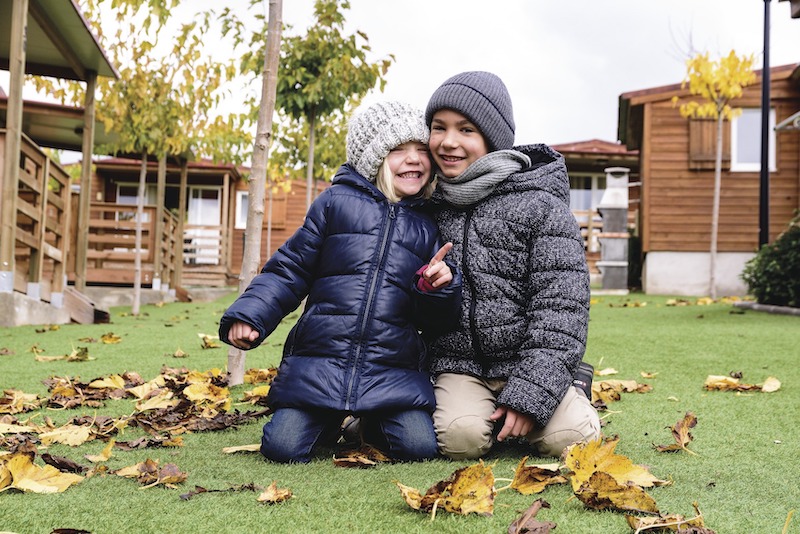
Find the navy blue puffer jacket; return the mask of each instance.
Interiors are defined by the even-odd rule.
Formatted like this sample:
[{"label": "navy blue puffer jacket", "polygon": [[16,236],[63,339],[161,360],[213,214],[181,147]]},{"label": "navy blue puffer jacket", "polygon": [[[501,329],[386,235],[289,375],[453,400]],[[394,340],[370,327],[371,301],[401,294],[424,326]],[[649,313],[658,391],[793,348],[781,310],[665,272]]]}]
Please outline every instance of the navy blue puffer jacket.
[{"label": "navy blue puffer jacket", "polygon": [[419,330],[446,330],[457,321],[461,302],[461,278],[453,266],[454,278],[449,287],[425,294],[415,289],[414,273],[431,259],[441,245],[436,225],[424,208],[422,199],[404,199],[392,205],[383,194],[346,164],[337,172],[332,185],[312,203],[303,226],[277,251],[245,291],[226,311],[220,322],[220,339],[228,342],[227,334],[234,321],[245,321],[261,334],[253,346],[257,346],[307,297],[304,312],[288,336],[278,374],[271,387],[268,399],[272,408],[330,409],[358,413],[381,410],[433,409],[435,405],[424,344]]}]

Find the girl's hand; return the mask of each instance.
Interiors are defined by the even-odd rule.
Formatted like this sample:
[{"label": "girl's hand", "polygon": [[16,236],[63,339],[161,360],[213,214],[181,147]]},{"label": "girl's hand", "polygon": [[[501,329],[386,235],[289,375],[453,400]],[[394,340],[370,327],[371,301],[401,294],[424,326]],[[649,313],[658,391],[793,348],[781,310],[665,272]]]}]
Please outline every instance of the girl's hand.
[{"label": "girl's hand", "polygon": [[231,327],[228,333],[228,339],[231,344],[236,347],[243,350],[249,350],[251,347],[253,342],[259,338],[259,332],[246,323],[241,321],[236,321]]},{"label": "girl's hand", "polygon": [[450,268],[443,260],[445,256],[453,247],[452,243],[448,242],[442,246],[430,261],[427,268],[423,273],[421,277],[435,289],[446,287],[452,280],[453,276]]}]

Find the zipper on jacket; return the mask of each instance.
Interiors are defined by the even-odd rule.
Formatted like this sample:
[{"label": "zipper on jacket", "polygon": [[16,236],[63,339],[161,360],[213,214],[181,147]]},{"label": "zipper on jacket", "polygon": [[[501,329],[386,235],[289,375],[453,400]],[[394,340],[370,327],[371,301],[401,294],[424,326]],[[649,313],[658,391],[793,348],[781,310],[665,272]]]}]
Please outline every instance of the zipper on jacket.
[{"label": "zipper on jacket", "polygon": [[360,366],[360,362],[364,348],[364,340],[367,326],[372,315],[372,307],[375,296],[378,279],[383,271],[383,266],[387,249],[387,245],[396,219],[395,204],[389,203],[388,221],[384,228],[380,244],[377,264],[374,269],[372,279],[369,284],[364,312],[360,326],[359,333],[360,338],[356,350],[347,387],[347,392],[345,400],[345,411],[351,410],[351,401],[352,393],[355,383],[357,371]]},{"label": "zipper on jacket", "polygon": [[469,328],[472,339],[472,343],[476,361],[481,367],[484,373],[488,370],[488,361],[480,344],[479,331],[477,326],[475,317],[477,296],[476,297],[477,288],[473,278],[472,278],[467,258],[468,258],[469,233],[469,229],[473,213],[470,211],[466,211],[463,233],[462,268],[464,278],[468,279],[472,288],[472,298],[470,302],[469,316]]}]

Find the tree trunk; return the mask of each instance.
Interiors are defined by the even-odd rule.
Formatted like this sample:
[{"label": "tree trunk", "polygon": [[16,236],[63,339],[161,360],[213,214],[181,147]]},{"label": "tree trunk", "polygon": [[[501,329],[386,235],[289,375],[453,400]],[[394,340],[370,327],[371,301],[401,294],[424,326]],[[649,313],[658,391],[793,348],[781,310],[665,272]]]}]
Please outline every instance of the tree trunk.
[{"label": "tree trunk", "polygon": [[720,112],[717,119],[717,135],[716,144],[715,167],[714,190],[713,198],[712,219],[710,251],[709,272],[709,279],[710,295],[712,299],[717,299],[716,278],[716,271],[717,249],[719,219],[721,188],[722,135],[723,131],[723,116]]},{"label": "tree trunk", "polygon": [[[282,0],[269,0],[269,11],[267,45],[264,69],[262,75],[262,91],[251,166],[252,171],[248,189],[248,210],[242,266],[239,278],[239,295],[245,290],[258,271],[260,264],[261,230],[263,224],[267,161],[271,141],[272,119],[275,107],[282,21]],[[228,381],[231,386],[243,383],[246,357],[244,351],[232,347],[228,354]]]},{"label": "tree trunk", "polygon": [[138,188],[137,195],[137,206],[135,224],[134,263],[133,301],[131,314],[135,316],[139,314],[141,297],[142,262],[141,257],[143,213],[144,200],[146,189],[147,153],[145,150],[142,155]]},{"label": "tree trunk", "polygon": [[315,112],[313,108],[308,117],[309,129],[309,152],[307,160],[307,184],[306,207],[307,213],[309,211],[312,200],[312,190],[314,186],[313,172],[314,162],[315,140]]}]

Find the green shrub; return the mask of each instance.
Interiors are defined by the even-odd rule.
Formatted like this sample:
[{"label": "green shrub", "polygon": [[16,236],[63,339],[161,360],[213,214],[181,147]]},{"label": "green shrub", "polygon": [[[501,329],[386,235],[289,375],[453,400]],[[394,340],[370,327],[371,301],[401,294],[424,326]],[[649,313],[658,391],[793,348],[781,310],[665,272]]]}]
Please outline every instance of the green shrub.
[{"label": "green shrub", "polygon": [[750,292],[759,303],[784,306],[800,307],[800,213],[790,223],[789,228],[785,231],[772,243],[763,246],[754,258],[748,261],[742,274],[742,278],[748,286]]}]

